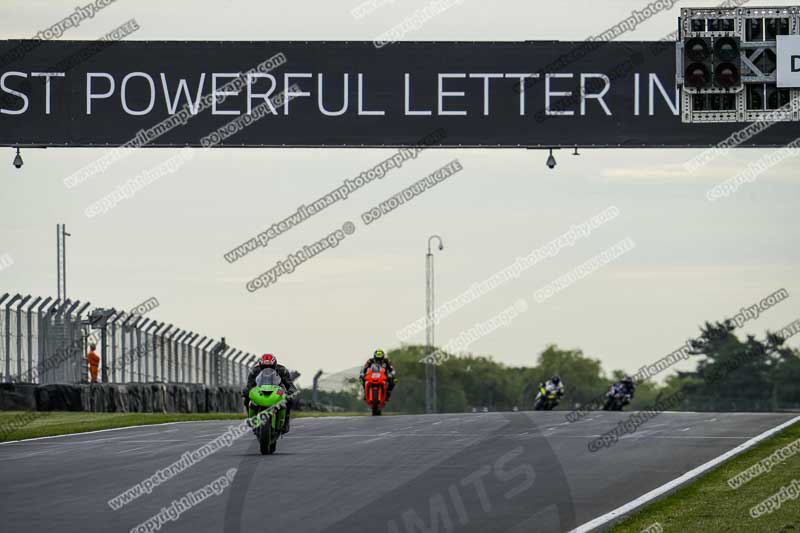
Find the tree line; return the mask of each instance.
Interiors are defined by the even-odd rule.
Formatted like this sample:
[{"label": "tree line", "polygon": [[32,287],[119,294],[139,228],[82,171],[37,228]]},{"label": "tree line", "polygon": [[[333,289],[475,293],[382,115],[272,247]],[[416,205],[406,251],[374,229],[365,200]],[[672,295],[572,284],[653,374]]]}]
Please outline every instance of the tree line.
[{"label": "tree line", "polygon": [[[770,411],[800,409],[800,351],[786,346],[786,339],[800,330],[800,321],[779,332],[767,332],[761,340],[753,335],[737,336],[735,324],[728,320],[704,324],[696,338],[689,341],[693,371],[663,370],[666,379],[657,382],[651,378],[638,380],[631,410],[647,410],[666,398],[682,398],[674,409],[698,411]],[[566,349],[550,344],[539,354],[531,366],[506,366],[488,355],[446,355],[437,366],[437,412],[462,412],[486,408],[491,411],[531,410],[540,382],[558,374],[565,383],[565,395],[558,409],[568,410],[587,405],[605,392],[611,384],[626,374],[634,376],[637,369],[614,369],[607,374],[599,360],[586,355],[579,349]],[[425,411],[425,365],[419,362],[431,351],[420,345],[405,345],[387,352],[396,370],[399,380],[386,412],[420,413]],[[320,392],[320,401],[352,412],[367,409],[359,394],[358,376],[354,376],[341,392]],[[653,364],[655,354],[639,366]],[[310,390],[302,394],[310,398]]]}]

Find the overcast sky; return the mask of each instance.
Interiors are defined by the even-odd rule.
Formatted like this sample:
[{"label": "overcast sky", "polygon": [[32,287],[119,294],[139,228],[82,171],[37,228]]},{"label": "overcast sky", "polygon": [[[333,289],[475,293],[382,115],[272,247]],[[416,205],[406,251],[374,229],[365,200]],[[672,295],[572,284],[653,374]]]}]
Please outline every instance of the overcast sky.
[{"label": "overcast sky", "polygon": [[[62,179],[105,153],[99,149],[23,150],[25,164],[20,172],[11,166],[12,149],[0,152],[0,255],[9,254],[14,264],[0,270],[0,291],[55,295],[55,225],[63,221],[72,235],[68,242],[68,295],[100,306],[128,308],[154,296],[162,304],[151,316],[209,336],[225,336],[230,344],[247,351],[276,353],[280,361],[303,372],[306,385],[317,368],[330,372],[360,364],[377,347],[398,347],[395,331],[424,314],[424,259],[428,235],[441,234],[446,250],[436,255],[438,302],[446,301],[604,209],[615,205],[621,213],[590,236],[445,319],[436,330],[440,345],[524,298],[531,307],[509,325],[475,342],[468,350],[514,365],[531,365],[547,343],[578,349],[602,361],[606,370],[621,368],[632,371],[669,353],[697,332],[702,321],[725,318],[782,287],[794,295],[743,329],[759,335],[800,318],[800,231],[797,221],[800,180],[797,159],[785,161],[730,197],[711,204],[704,196],[708,188],[728,178],[768,150],[740,150],[689,176],[681,165],[699,150],[585,150],[579,158],[561,150],[555,172],[544,167],[546,152],[501,150],[434,150],[426,153],[231,266],[221,254],[392,154],[393,150],[224,149],[200,151],[175,174],[165,176],[101,217],[86,218],[85,207],[178,151],[140,149],[109,171],[69,190]],[[134,17],[140,26],[136,40],[372,40],[430,1],[395,0],[357,21],[351,14],[359,0],[308,0],[304,2],[173,0],[166,2],[120,0],[63,37],[92,40]],[[603,31],[646,3],[625,0],[537,2],[529,0],[463,1],[405,38],[413,40],[579,40]],[[1,0],[0,39],[29,37],[74,10],[76,1]],[[294,251],[330,233],[347,221],[358,222],[356,233],[269,288],[250,294],[243,285]],[[465,169],[413,202],[365,228],[359,214],[457,157]],[[533,292],[628,236],[637,244],[633,250],[543,303],[535,302]],[[655,40],[674,30],[680,7],[713,5],[709,2],[678,2],[675,8],[639,26],[626,40]]]}]

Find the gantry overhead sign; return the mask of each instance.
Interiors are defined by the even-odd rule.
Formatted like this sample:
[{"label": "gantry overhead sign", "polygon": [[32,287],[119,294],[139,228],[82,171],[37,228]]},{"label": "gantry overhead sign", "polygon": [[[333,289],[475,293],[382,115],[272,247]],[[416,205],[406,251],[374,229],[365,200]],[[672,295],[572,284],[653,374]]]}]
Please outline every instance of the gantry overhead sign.
[{"label": "gantry overhead sign", "polygon": [[117,42],[102,47],[79,41],[0,41],[0,146],[124,146],[312,147],[409,146],[435,130],[445,130],[441,145],[471,147],[703,147],[714,145],[777,107],[787,111],[780,121],[743,142],[742,146],[781,146],[797,138],[800,95],[797,80],[800,10],[795,8],[684,11],[678,39],[652,42],[401,42],[377,48],[371,42]]}]

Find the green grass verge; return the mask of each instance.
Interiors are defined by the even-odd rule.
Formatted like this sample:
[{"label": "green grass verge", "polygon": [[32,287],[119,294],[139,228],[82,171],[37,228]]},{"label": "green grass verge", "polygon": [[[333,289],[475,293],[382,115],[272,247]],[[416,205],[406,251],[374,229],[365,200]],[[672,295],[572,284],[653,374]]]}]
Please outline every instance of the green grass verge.
[{"label": "green grass verge", "polygon": [[[0,442],[47,436],[51,436],[140,425],[158,424],[168,422],[222,420],[244,420],[244,413],[205,413],[183,414],[139,413],[52,412],[0,411]],[[368,414],[363,412],[345,413],[323,413],[294,411],[292,418],[331,416],[355,416]],[[7,433],[7,427],[14,427],[11,431]]]},{"label": "green grass verge", "polygon": [[[658,523],[665,532],[701,531],[706,532],[800,532],[800,499],[786,499],[774,512],[754,518],[750,516],[750,509],[780,491],[782,487],[792,484],[795,479],[800,480],[800,454],[791,457],[734,490],[726,483],[729,479],[767,457],[776,450],[785,446],[800,438],[800,423],[796,423],[740,455],[724,463],[668,497],[648,506],[620,523],[609,531],[616,533],[640,532]],[[655,527],[650,531],[659,531]]]}]

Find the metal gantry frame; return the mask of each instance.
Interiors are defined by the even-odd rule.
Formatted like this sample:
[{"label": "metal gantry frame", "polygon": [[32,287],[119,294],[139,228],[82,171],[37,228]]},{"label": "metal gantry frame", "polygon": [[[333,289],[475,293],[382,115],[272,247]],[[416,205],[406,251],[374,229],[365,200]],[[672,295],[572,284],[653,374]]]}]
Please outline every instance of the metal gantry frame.
[{"label": "metal gantry frame", "polygon": [[[776,58],[777,38],[767,38],[766,28],[768,20],[788,20],[787,35],[800,35],[800,7],[791,6],[764,7],[763,6],[732,8],[682,8],[679,31],[680,40],[677,44],[676,55],[676,80],[681,89],[682,119],[683,123],[711,123],[768,121],[775,122],[800,122],[800,89],[788,89],[789,103],[770,108],[767,99],[768,88],[776,87],[776,69],[766,71],[758,64],[761,59]],[[741,77],[742,85],[731,89],[712,88],[696,89],[686,87],[684,74],[688,66],[684,62],[684,40],[693,38],[718,39],[731,36],[740,40]],[[694,96],[698,95],[727,94],[734,98],[734,108],[725,110],[695,110]],[[748,109],[748,91],[752,87],[762,88],[764,110]],[[758,21],[761,29],[759,38],[755,38],[748,29],[753,21]],[[727,21],[724,25],[718,23],[713,21]]]}]

